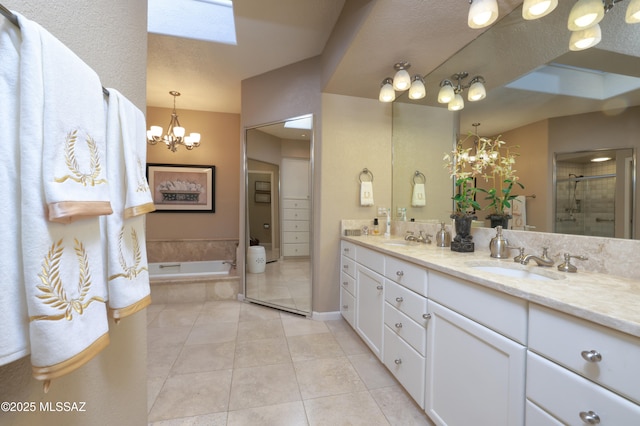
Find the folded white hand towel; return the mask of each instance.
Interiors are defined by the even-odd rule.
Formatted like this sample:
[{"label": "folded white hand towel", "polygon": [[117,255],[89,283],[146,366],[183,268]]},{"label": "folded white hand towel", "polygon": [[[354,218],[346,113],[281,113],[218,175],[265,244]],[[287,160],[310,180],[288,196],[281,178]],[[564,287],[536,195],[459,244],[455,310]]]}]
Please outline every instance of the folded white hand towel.
[{"label": "folded white hand towel", "polygon": [[426,202],[425,185],[422,183],[415,183],[413,187],[412,200],[412,206],[416,207],[421,206],[425,206]]},{"label": "folded white hand towel", "polygon": [[[144,133],[144,119],[141,112],[132,103],[116,90],[110,88],[107,127],[107,175],[111,193],[110,198],[114,213],[105,217],[109,300],[109,312],[116,320],[134,313],[148,306],[151,302],[146,247],[145,226],[143,213],[154,210],[150,191],[144,175],[144,161],[137,157],[137,141],[147,142]],[[127,219],[125,213],[128,209],[132,216]],[[129,208],[125,208],[127,201],[133,204]]]},{"label": "folded white hand towel", "polygon": [[20,246],[20,211],[20,183],[18,177],[20,172],[19,153],[19,79],[19,49],[21,38],[19,29],[8,21],[0,17],[0,82],[0,127],[2,135],[0,146],[0,180],[2,184],[0,188],[0,216],[2,220],[0,224],[0,251],[5,254],[0,257],[0,275],[2,279],[0,296],[0,365],[7,364],[29,354],[28,317],[20,255],[16,252]]},{"label": "folded white hand towel", "polygon": [[370,206],[374,205],[372,181],[365,181],[361,182],[360,191],[360,202],[361,206]]},{"label": "folded white hand towel", "polygon": [[523,195],[518,195],[515,199],[511,201],[511,206],[512,222],[511,229],[518,230],[525,230],[527,218],[526,217],[526,197]]},{"label": "folded white hand towel", "polygon": [[[46,97],[43,67],[43,49],[51,47],[51,43],[43,43],[42,39],[52,39],[51,35],[35,23],[17,14],[22,34],[20,74],[20,171],[19,175],[21,192],[21,253],[25,292],[30,323],[31,362],[34,378],[42,380],[49,380],[73,371],[90,360],[108,344],[108,323],[106,309],[106,287],[99,218],[95,217],[67,224],[53,223],[47,219],[47,201],[45,197],[44,164],[52,158],[43,155],[45,127],[44,116]],[[69,69],[67,73],[58,73],[61,80],[74,79],[77,75]],[[58,55],[72,54],[67,50],[59,49]],[[56,66],[67,66],[70,62],[62,60]]]},{"label": "folded white hand towel", "polygon": [[44,159],[43,170],[45,181],[45,195],[49,210],[49,220],[64,223],[88,217],[110,214],[109,194],[105,166],[105,116],[102,86],[96,73],[63,44],[44,29],[40,34],[42,45],[42,68],[44,91],[44,149],[42,154]]}]

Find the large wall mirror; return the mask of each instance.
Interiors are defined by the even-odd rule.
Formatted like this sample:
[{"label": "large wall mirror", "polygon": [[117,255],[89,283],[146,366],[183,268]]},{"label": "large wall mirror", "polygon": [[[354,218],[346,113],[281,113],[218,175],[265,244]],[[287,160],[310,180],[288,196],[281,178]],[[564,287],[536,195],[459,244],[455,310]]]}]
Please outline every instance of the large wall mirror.
[{"label": "large wall mirror", "polygon": [[[472,75],[481,75],[486,79],[487,98],[478,102],[465,102],[464,109],[456,113],[459,125],[456,138],[475,132],[474,123],[480,123],[477,130],[481,136],[502,136],[509,145],[519,146],[520,156],[517,161],[518,175],[525,186],[527,220],[531,230],[624,238],[639,238],[640,222],[636,201],[638,197],[636,156],[640,145],[640,59],[640,27],[625,23],[625,5],[614,7],[601,22],[602,40],[597,46],[583,51],[570,51],[566,21],[573,2],[560,2],[555,11],[540,20],[525,21],[518,8],[426,76],[428,96],[418,103],[401,98],[397,102],[449,111],[435,100],[439,81],[464,71]],[[611,160],[598,166],[576,165],[567,166],[566,159],[606,150],[614,153]],[[616,200],[587,200],[580,191],[604,182],[609,174],[613,177],[607,185],[614,189]],[[408,139],[402,136],[408,128],[403,109],[394,106],[394,155]],[[614,204],[616,213],[585,215],[582,220],[594,223],[578,223],[576,203],[565,206],[567,196],[580,199],[582,212],[604,204]],[[406,202],[397,201],[395,183],[415,171],[415,165],[405,166],[394,157],[394,205]],[[430,156],[442,158],[442,153],[452,149],[449,141],[449,149],[444,151],[440,145],[429,148]],[[444,193],[439,203],[450,206],[451,202]],[[568,195],[569,188],[577,183],[577,189]],[[422,219],[438,218],[429,212]],[[406,193],[398,196],[406,199]]]},{"label": "large wall mirror", "polygon": [[307,316],[311,316],[312,278],[312,221],[313,115],[308,115],[247,129],[245,137],[246,233],[245,298],[250,301]]}]

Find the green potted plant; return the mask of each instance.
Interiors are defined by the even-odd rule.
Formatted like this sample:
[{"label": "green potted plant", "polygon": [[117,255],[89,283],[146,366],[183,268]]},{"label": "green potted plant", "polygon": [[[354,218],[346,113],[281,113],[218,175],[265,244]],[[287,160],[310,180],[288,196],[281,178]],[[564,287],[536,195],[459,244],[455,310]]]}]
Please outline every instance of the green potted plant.
[{"label": "green potted plant", "polygon": [[493,228],[499,225],[503,227],[503,229],[507,229],[508,225],[508,220],[512,218],[512,216],[505,212],[505,208],[510,208],[517,196],[512,194],[511,194],[514,184],[519,186],[523,190],[524,186],[516,180],[510,179],[504,179],[500,188],[480,189],[479,190],[487,194],[484,200],[490,200],[490,204],[486,207],[494,209],[492,210],[494,211],[485,217],[491,221],[491,227]]}]

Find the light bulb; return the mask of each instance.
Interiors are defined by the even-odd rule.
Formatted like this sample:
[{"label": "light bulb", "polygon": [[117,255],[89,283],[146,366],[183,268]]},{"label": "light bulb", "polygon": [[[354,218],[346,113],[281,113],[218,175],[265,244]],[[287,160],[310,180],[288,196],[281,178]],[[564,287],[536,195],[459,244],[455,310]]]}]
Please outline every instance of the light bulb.
[{"label": "light bulb", "polygon": [[405,68],[400,68],[394,76],[393,81],[393,87],[395,90],[402,91],[409,89],[411,82],[411,78],[408,72]]},{"label": "light bulb", "polygon": [[185,131],[186,130],[182,127],[177,126],[173,128],[173,132],[174,136],[180,138],[184,137]]},{"label": "light bulb", "polygon": [[490,25],[496,21],[498,17],[498,6],[496,0],[473,0],[470,6],[468,17],[468,26],[474,29],[483,28]]},{"label": "light bulb", "polygon": [[152,136],[160,137],[162,135],[162,131],[163,131],[161,126],[151,126],[150,128],[150,132]]},{"label": "light bulb", "polygon": [[577,31],[588,28],[600,22],[604,16],[604,6],[602,0],[579,0],[572,8],[568,20],[568,29],[572,31]]},{"label": "light bulb", "polygon": [[529,20],[538,19],[543,17],[549,14],[556,8],[558,4],[558,0],[525,0],[523,4],[522,15],[524,19]]},{"label": "light bulb", "polygon": [[463,109],[464,107],[464,101],[461,95],[459,94],[455,94],[454,98],[448,103],[448,110],[453,111],[458,111]]},{"label": "light bulb", "polygon": [[386,78],[382,83],[379,95],[379,101],[387,103],[395,101],[395,92],[392,85],[392,78]]},{"label": "light bulb", "polygon": [[411,84],[409,91],[409,98],[415,100],[424,98],[426,95],[426,89],[423,81],[420,76],[415,76]]},{"label": "light bulb", "polygon": [[626,22],[631,24],[640,22],[640,0],[632,0],[627,8],[625,19]]},{"label": "light bulb", "polygon": [[200,141],[201,137],[200,133],[191,133],[190,136],[191,140],[195,143],[201,142]]},{"label": "light bulb", "polygon": [[574,51],[578,51],[587,49],[596,45],[601,41],[601,27],[597,24],[589,28],[579,31],[572,32],[569,46],[570,50]]},{"label": "light bulb", "polygon": [[486,97],[486,89],[481,81],[476,81],[469,87],[468,96],[468,100],[473,102],[481,100]]},{"label": "light bulb", "polygon": [[441,87],[438,96],[438,103],[449,103],[455,97],[455,93],[450,81],[445,80],[441,83]]}]

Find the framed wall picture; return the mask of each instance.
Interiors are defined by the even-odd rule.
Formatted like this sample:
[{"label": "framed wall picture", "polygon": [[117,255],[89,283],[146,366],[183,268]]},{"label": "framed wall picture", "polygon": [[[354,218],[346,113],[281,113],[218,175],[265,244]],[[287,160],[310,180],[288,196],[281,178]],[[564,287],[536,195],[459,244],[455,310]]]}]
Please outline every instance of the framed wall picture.
[{"label": "framed wall picture", "polygon": [[152,192],[153,200],[157,212],[215,212],[215,166],[205,165],[185,165],[147,164],[147,179]]},{"label": "framed wall picture", "polygon": [[262,192],[270,192],[271,190],[271,183],[267,181],[256,181],[255,184],[255,191]]},{"label": "framed wall picture", "polygon": [[269,193],[257,193],[256,191],[254,199],[256,203],[270,203],[271,201],[271,194]]}]

